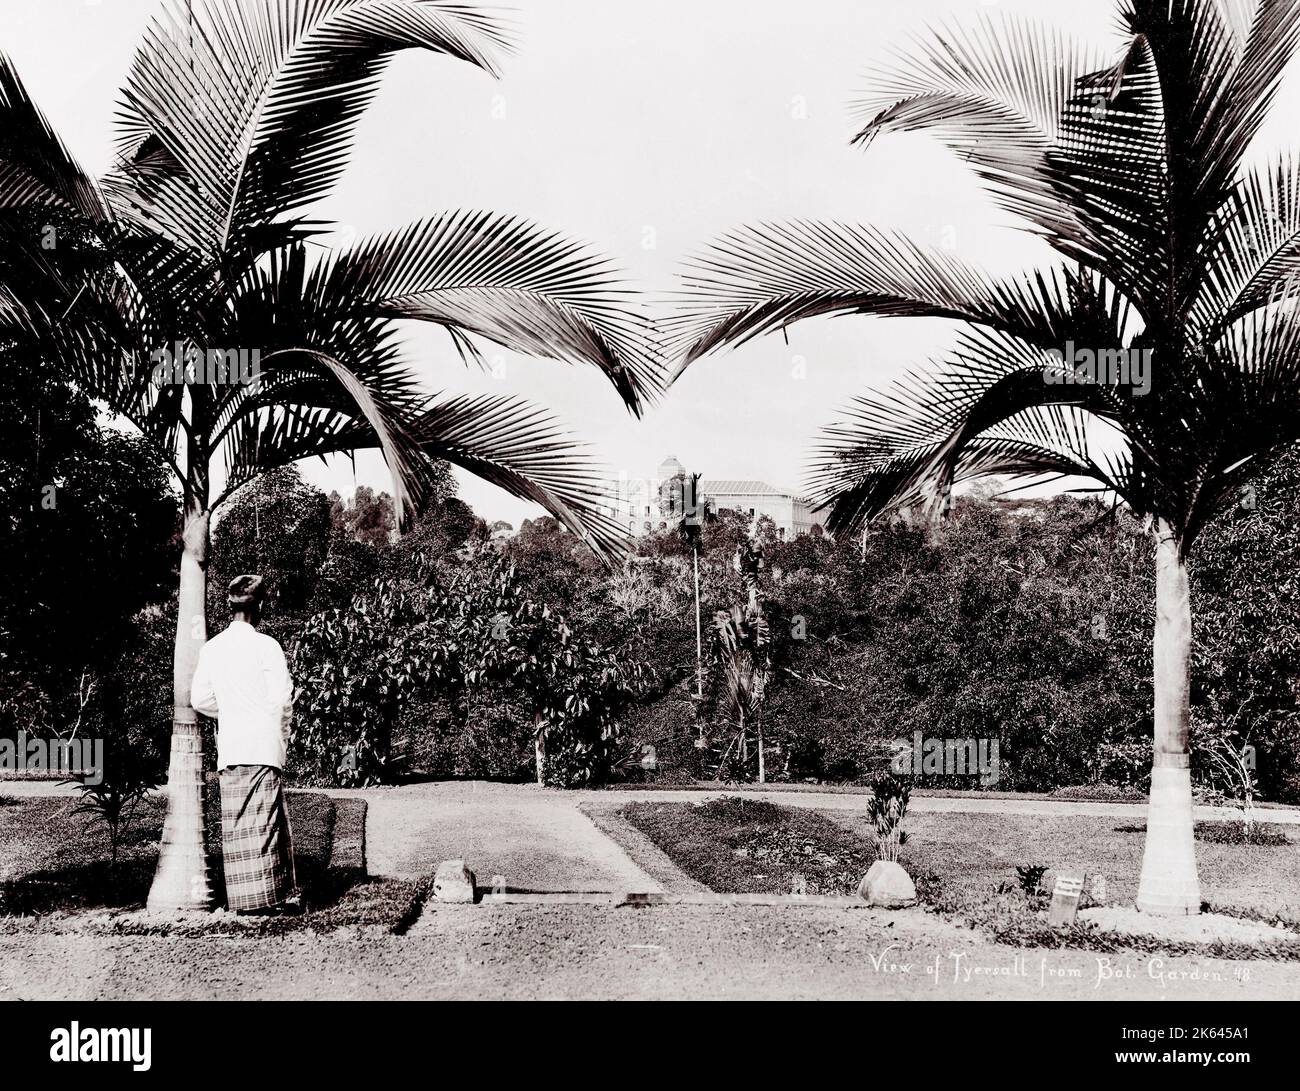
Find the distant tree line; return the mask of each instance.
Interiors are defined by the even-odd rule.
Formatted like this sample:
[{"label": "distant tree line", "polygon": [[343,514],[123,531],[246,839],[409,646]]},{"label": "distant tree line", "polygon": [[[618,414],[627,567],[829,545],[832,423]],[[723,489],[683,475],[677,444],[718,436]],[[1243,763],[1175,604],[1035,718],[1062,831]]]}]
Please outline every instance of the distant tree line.
[{"label": "distant tree line", "polygon": [[[751,540],[762,552],[756,587],[765,630],[762,719],[767,780],[861,781],[888,766],[893,741],[923,737],[999,739],[999,789],[1045,790],[1088,783],[1142,788],[1149,768],[1152,559],[1141,527],[1122,511],[1070,496],[1018,501],[968,493],[939,524],[902,516],[851,540],[812,535],[784,541],[771,523],[728,510],[709,514],[698,535],[706,685],[697,692],[691,543],[674,526],[639,539],[626,565],[611,573],[551,516],[490,526],[458,498],[448,473],[436,502],[408,532],[398,537],[392,497],[367,487],[326,495],[290,468],[267,474],[240,492],[215,526],[209,604],[214,628],[225,624],[224,583],[239,571],[261,571],[269,584],[268,629],[293,652],[324,617],[345,618],[361,603],[397,593],[441,613],[443,629],[419,650],[457,644],[457,671],[482,670],[472,687],[433,672],[391,708],[371,780],[411,775],[533,777],[538,771],[539,703],[512,680],[533,656],[569,655],[571,691],[592,698],[596,740],[556,713],[550,776],[559,784],[618,778],[755,777],[757,751],[720,761],[735,739],[723,652],[708,620],[748,603],[745,578],[735,567],[737,545]],[[0,730],[58,734],[97,732],[162,765],[167,737],[177,503],[163,477],[128,435],[96,425],[94,407],[58,383],[35,383],[0,411],[25,417],[11,433],[34,434],[39,412],[45,467],[38,482],[17,463],[0,478],[0,545],[8,573],[0,597]],[[1224,741],[1251,748],[1262,798],[1300,800],[1300,635],[1296,563],[1300,558],[1300,465],[1288,457],[1207,531],[1192,572],[1198,622],[1192,693],[1194,769],[1210,784],[1208,749]],[[333,730],[325,756],[319,722],[298,732],[292,761],[304,779],[334,778],[349,741]],[[472,645],[504,617],[539,619],[525,644]],[[389,652],[408,636],[411,617],[379,611],[367,639]],[[930,779],[937,786],[978,787],[975,775]],[[484,667],[486,650],[526,657]],[[43,505],[39,482],[55,482],[52,502]],[[33,376],[6,375],[0,382],[33,384]],[[358,656],[359,672],[383,657]],[[590,760],[570,761],[574,745]]]}]

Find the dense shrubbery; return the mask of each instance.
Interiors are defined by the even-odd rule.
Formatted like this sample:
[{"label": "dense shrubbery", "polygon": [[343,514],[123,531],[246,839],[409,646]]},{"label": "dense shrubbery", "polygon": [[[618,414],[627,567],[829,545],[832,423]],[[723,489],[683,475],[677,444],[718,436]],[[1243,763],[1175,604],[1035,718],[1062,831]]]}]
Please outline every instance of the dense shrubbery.
[{"label": "dense shrubbery", "polygon": [[[999,789],[1040,790],[1085,783],[1143,789],[1149,767],[1153,577],[1147,536],[1126,514],[1070,497],[1014,502],[966,496],[938,528],[900,518],[851,543],[810,536],[785,543],[766,528],[761,595],[775,641],[763,712],[768,778],[865,781],[888,766],[892,741],[914,736],[999,739]],[[637,699],[622,700],[619,723],[581,772],[559,772],[567,746],[558,730],[549,744],[557,783],[614,776],[680,779],[713,775],[716,700],[695,698],[695,641],[690,552],[671,531],[644,539],[625,570],[606,574],[577,540],[544,517],[490,547],[514,569],[519,595],[538,609],[544,605],[595,647],[617,648],[642,667]],[[1285,513],[1297,504],[1294,466],[1284,465],[1257,485],[1255,506],[1230,513],[1207,533],[1194,574],[1199,625],[1193,696],[1195,763],[1203,780],[1210,772],[1202,752],[1222,739],[1254,747],[1262,798],[1300,799],[1295,691],[1300,643],[1291,571],[1300,543]],[[436,775],[528,775],[536,702],[486,672],[471,691],[432,687],[403,701],[393,715],[393,737],[408,767]],[[419,585],[417,556],[431,556],[437,580],[483,578],[492,560],[486,549],[466,556],[465,542],[483,542],[485,529],[464,510],[442,510],[413,535],[377,549],[352,575],[359,582],[375,575]],[[702,618],[745,600],[745,587],[732,562],[744,525],[736,513],[724,512],[705,528],[700,559]],[[978,788],[979,777],[920,777],[922,785]],[[479,600],[466,608],[492,617],[496,609]],[[324,567],[330,568],[340,541],[337,526]]]},{"label": "dense shrubbery", "polygon": [[[392,781],[407,755],[393,749],[393,736],[405,713],[416,706],[431,718],[422,725],[423,732],[458,739],[449,752],[478,751],[475,772],[510,776],[527,764],[525,744],[532,748],[538,780],[566,788],[607,779],[617,757],[619,714],[646,686],[641,658],[616,646],[605,646],[573,628],[558,611],[525,596],[512,566],[474,552],[459,563],[416,558],[410,580],[401,583],[379,578],[347,606],[311,618],[293,646],[292,667],[299,689],[295,713],[303,764],[317,782],[368,783]],[[455,767],[440,772],[467,772]]]},{"label": "dense shrubbery", "polygon": [[168,588],[174,583],[177,504],[164,474],[140,440],[117,429],[97,426],[95,407],[61,378],[64,371],[25,357],[0,371],[0,431],[7,439],[0,456],[0,553],[7,567],[0,583],[0,738],[13,738],[18,731],[49,737],[102,738],[108,762],[135,761],[154,771],[164,766],[171,718],[171,639],[175,622],[164,616]]},{"label": "dense shrubbery", "polygon": [[356,595],[349,607],[333,609],[311,617],[292,646],[290,668],[298,686],[295,701],[296,740],[307,780],[315,783],[350,785],[379,783],[393,780],[392,731],[400,710],[438,675],[447,658],[439,643],[424,638],[429,623],[427,602],[388,581],[378,579]]},{"label": "dense shrubbery", "polygon": [[[240,494],[214,530],[212,627],[224,624],[224,581],[239,570],[262,570],[273,588],[266,628],[295,653],[295,675],[302,687],[293,759],[298,776],[318,782],[389,779],[404,773],[522,778],[535,775],[535,727],[546,734],[545,777],[570,785],[617,777],[683,779],[714,775],[724,729],[717,688],[726,671],[709,670],[710,619],[747,598],[733,559],[747,528],[737,513],[723,511],[703,528],[699,561],[707,685],[697,698],[692,559],[689,543],[671,529],[641,540],[625,568],[611,574],[549,516],[527,521],[513,537],[496,535],[461,502],[446,495],[404,536],[394,535],[390,499],[364,490],[348,502],[322,495],[289,470],[267,476]],[[1013,502],[965,496],[939,527],[899,518],[852,542],[813,536],[783,542],[767,523],[757,528],[764,555],[759,594],[773,641],[761,713],[768,779],[866,781],[889,766],[894,739],[997,738],[1000,789],[1044,790],[1087,783],[1142,791],[1149,767],[1153,577],[1148,536],[1129,517],[1073,497]],[[1259,799],[1300,800],[1300,730],[1295,681],[1300,675],[1298,460],[1288,457],[1204,535],[1192,572],[1197,624],[1192,699],[1194,768],[1209,781],[1208,751],[1253,746]],[[158,601],[175,503],[105,439],[113,477],[153,514],[140,526],[121,522],[110,505],[82,539],[96,573],[127,548],[136,560],[105,619],[114,643],[72,663],[76,641],[40,651],[15,633],[0,641],[0,668],[51,658],[44,672],[14,671],[0,698],[7,729],[90,730],[166,759],[172,609]],[[920,777],[922,786],[978,787],[972,776]],[[58,518],[80,519],[71,490]],[[756,761],[727,768],[730,777],[753,776]],[[22,602],[13,601],[5,616],[22,627]],[[129,546],[123,534],[148,536],[153,545]]]}]

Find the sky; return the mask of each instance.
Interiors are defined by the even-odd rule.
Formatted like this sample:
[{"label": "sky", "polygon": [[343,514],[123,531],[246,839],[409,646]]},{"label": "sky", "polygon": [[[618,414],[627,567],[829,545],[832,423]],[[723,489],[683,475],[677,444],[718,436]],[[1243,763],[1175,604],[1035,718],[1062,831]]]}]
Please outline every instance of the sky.
[{"label": "sky", "polygon": [[[655,295],[670,292],[683,259],[743,223],[802,218],[841,220],[898,229],[994,270],[1010,270],[1041,259],[1045,253],[983,195],[965,167],[924,135],[890,135],[865,150],[848,145],[855,128],[849,106],[875,66],[928,25],[1006,11],[1031,15],[1113,52],[1117,44],[1114,0],[656,0],[511,0],[520,43],[499,80],[460,62],[414,50],[399,57],[359,129],[349,173],[312,215],[335,219],[349,236],[385,231],[434,212],[477,207],[522,215],[612,255],[636,285]],[[952,333],[943,323],[844,317],[809,322],[696,363],[642,420],[634,420],[596,370],[507,354],[493,374],[465,367],[443,333],[409,325],[409,357],[431,391],[511,393],[546,406],[584,441],[612,476],[648,477],[668,454],[709,478],[750,478],[797,490],[815,437],[853,397],[939,352]],[[141,33],[159,0],[0,0],[0,46],[16,64],[30,92],[83,165],[97,174],[109,166],[115,99]],[[388,475],[376,454],[302,465],[308,480],[348,494],[355,483],[387,488]],[[540,510],[460,473],[460,495],[486,518],[518,522]],[[1298,81],[1290,78],[1258,146],[1260,153],[1295,142],[1287,127],[1300,105]]]}]

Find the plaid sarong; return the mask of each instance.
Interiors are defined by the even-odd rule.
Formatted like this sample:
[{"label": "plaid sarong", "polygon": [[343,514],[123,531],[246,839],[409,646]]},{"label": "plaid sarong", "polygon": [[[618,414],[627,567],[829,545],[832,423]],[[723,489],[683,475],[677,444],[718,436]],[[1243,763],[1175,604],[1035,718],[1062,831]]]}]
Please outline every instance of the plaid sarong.
[{"label": "plaid sarong", "polygon": [[279,769],[264,765],[229,766],[220,772],[224,872],[228,907],[232,910],[262,909],[279,905],[297,891],[290,823]]}]

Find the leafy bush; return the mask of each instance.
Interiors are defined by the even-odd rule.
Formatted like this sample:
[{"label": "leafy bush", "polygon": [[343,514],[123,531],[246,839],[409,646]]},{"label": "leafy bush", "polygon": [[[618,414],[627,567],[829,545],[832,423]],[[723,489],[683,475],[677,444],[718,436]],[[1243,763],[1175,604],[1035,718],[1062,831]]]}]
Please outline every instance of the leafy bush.
[{"label": "leafy bush", "polygon": [[1243,823],[1223,822],[1203,822],[1195,824],[1195,836],[1197,840],[1216,844],[1239,845],[1246,844],[1268,846],[1281,846],[1290,844],[1290,838],[1284,826],[1255,823],[1248,825]]},{"label": "leafy bush", "polygon": [[910,798],[910,785],[900,778],[888,774],[875,777],[871,783],[871,793],[868,803],[868,815],[873,825],[878,858],[883,861],[898,862],[900,847],[907,842],[907,834],[901,830],[901,822],[905,816]]},{"label": "leafy bush", "polygon": [[557,787],[574,787],[607,780],[617,752],[621,712],[645,688],[647,672],[636,654],[603,645],[575,630],[561,614],[521,595],[512,566],[499,568],[492,577],[491,613],[472,603],[460,606],[462,620],[479,630],[476,640],[462,642],[473,651],[464,677],[471,687],[486,681],[510,690],[530,716],[538,746],[538,779]]},{"label": "leafy bush", "polygon": [[[808,537],[765,544],[760,595],[772,634],[773,660],[762,713],[768,779],[866,782],[888,767],[891,740],[913,736],[997,738],[1000,745],[1000,790],[1050,791],[1072,784],[1090,798],[1115,788],[1126,798],[1144,793],[1149,772],[1153,579],[1149,542],[1141,526],[1090,501],[1067,497],[1008,503],[973,495],[959,498],[949,519],[938,529],[904,519],[874,527],[864,543]],[[379,573],[422,602],[433,585],[461,601],[449,604],[464,671],[484,667],[473,683],[453,677],[409,687],[390,727],[391,776],[406,762],[439,774],[523,776],[532,758],[532,730],[543,729],[555,782],[588,782],[614,776],[668,780],[712,775],[707,753],[694,744],[713,713],[694,702],[695,643],[692,563],[677,535],[642,538],[634,563],[619,573],[605,574],[579,540],[548,518],[531,520],[516,537],[495,544],[502,556],[475,545],[481,535],[465,510],[448,501],[416,535],[374,545],[332,539],[323,569],[340,610]],[[1300,497],[1294,458],[1260,482],[1258,507],[1229,513],[1207,531],[1192,575],[1198,620],[1192,696],[1194,772],[1202,784],[1213,775],[1206,751],[1219,736],[1249,737],[1256,749],[1259,799],[1300,799],[1300,703],[1292,679],[1300,675],[1300,625],[1264,619],[1298,617],[1288,572],[1300,555],[1300,533],[1287,522]],[[618,712],[577,726],[562,704],[542,723],[538,699],[508,669],[533,641],[546,661],[557,644],[561,620],[578,641],[613,650],[643,668],[607,692]],[[725,511],[704,527],[699,558],[703,618],[746,598],[745,581],[732,565],[745,520]],[[484,647],[497,611],[509,614],[523,643]],[[984,788],[973,775],[965,779],[921,777],[917,787]],[[507,598],[493,575],[499,563],[513,571]],[[657,754],[653,771],[640,764],[647,745]],[[522,602],[551,616],[515,613]]]},{"label": "leafy bush", "polygon": [[480,561],[457,570],[422,565],[423,588],[402,587],[379,578],[346,609],[326,611],[311,620],[293,647],[293,672],[297,682],[295,752],[302,755],[309,776],[319,783],[365,784],[391,781],[405,762],[392,746],[395,729],[405,721],[407,742],[415,732],[405,714],[411,705],[438,706],[447,719],[425,730],[448,731],[461,737],[431,752],[455,752],[463,769],[468,754],[505,751],[507,765],[529,734],[538,741],[538,776],[547,783],[570,787],[606,779],[616,754],[620,713],[643,687],[646,670],[635,657],[581,635],[553,609],[523,596],[512,565]]},{"label": "leafy bush", "polygon": [[306,765],[305,776],[312,783],[348,786],[390,782],[397,774],[391,746],[393,729],[405,704],[447,666],[450,650],[429,638],[426,603],[387,580],[377,579],[345,609],[333,609],[311,618],[291,650],[291,672],[296,682],[293,746]]},{"label": "leafy bush", "polygon": [[1027,896],[1032,898],[1040,893],[1044,876],[1049,869],[1042,865],[1028,865],[1024,866],[1017,866],[1016,871],[1019,889]]},{"label": "leafy bush", "polygon": [[331,544],[331,506],[328,497],[303,481],[296,467],[286,467],[261,475],[239,490],[222,509],[212,533],[212,561],[209,572],[209,619],[214,631],[229,622],[226,589],[230,579],[242,573],[255,572],[264,576],[266,592],[265,614],[276,619],[299,615],[311,605]]},{"label": "leafy bush", "polygon": [[[625,780],[688,783],[706,774],[696,728],[697,704],[692,698],[694,679],[689,679],[661,697],[629,705],[623,714],[622,755],[612,766],[610,774]],[[653,754],[653,763],[642,763]]]}]

